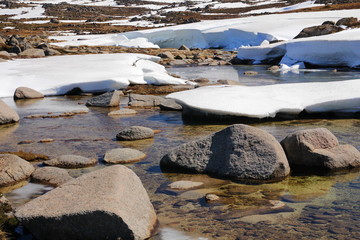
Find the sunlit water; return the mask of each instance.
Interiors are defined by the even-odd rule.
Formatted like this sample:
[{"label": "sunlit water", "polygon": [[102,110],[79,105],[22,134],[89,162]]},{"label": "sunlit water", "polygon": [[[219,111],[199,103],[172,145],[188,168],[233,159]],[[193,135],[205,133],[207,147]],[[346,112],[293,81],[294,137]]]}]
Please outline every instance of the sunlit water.
[{"label": "sunlit water", "polygon": [[[184,122],[180,112],[166,112],[155,109],[139,110],[137,115],[125,117],[110,117],[106,114],[113,109],[90,108],[89,113],[68,118],[36,119],[24,119],[29,114],[42,114],[84,109],[87,97],[55,97],[15,103],[12,99],[5,99],[21,116],[20,124],[0,126],[0,151],[27,151],[44,154],[54,157],[63,154],[77,154],[90,157],[96,157],[100,160],[98,166],[70,171],[73,177],[104,167],[101,159],[107,150],[119,147],[131,147],[147,153],[147,158],[138,163],[128,165],[141,179],[157,212],[161,226],[159,232],[153,240],[223,239],[360,239],[360,174],[359,170],[339,172],[335,174],[314,174],[309,171],[294,174],[281,182],[255,185],[250,185],[212,178],[205,175],[163,173],[158,165],[163,155],[180,144],[202,137],[225,128],[230,123],[206,124],[200,122],[189,124]],[[341,143],[351,144],[360,150],[360,119],[307,119],[253,123],[249,124],[265,130],[272,134],[279,140],[295,130],[318,127],[326,127],[338,137]],[[139,125],[161,130],[154,139],[129,142],[119,142],[115,140],[116,134],[126,126]],[[6,194],[14,205],[18,206],[51,189],[47,186],[36,184],[30,184]],[[205,183],[201,188],[187,191],[168,190],[167,185],[176,180],[186,180],[199,181]],[[221,197],[220,201],[208,203],[203,199],[206,193],[213,193]],[[264,84],[262,78],[256,76],[250,79],[252,84]],[[286,206],[277,211],[271,208],[274,203]],[[47,143],[38,143],[43,138],[52,138],[55,142]],[[31,144],[17,144],[25,140],[32,140]],[[197,72],[193,76],[203,77],[202,72]],[[279,79],[273,80],[268,81],[287,81]],[[328,72],[321,74],[332,74]]]}]

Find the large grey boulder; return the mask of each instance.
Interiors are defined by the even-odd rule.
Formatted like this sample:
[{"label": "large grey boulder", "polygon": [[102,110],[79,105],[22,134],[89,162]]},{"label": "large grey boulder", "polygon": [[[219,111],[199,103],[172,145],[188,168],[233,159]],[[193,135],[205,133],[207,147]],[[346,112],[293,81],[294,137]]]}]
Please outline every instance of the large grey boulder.
[{"label": "large grey boulder", "polygon": [[337,138],[326,128],[317,128],[315,129],[299,130],[289,135],[283,140],[281,142],[291,166],[310,167],[325,169],[334,169],[343,168],[360,167],[360,153],[356,148],[350,145],[340,145]]},{"label": "large grey boulder", "polygon": [[20,119],[19,115],[11,108],[5,103],[1,100],[0,101],[0,125],[9,123],[18,122]]},{"label": "large grey boulder", "polygon": [[126,167],[119,165],[108,167],[83,175],[78,178],[68,182],[53,190],[35,199],[16,209],[15,215],[28,230],[39,240],[61,240],[66,239],[70,240],[81,239],[95,240],[102,239],[113,239],[134,240],[146,239],[150,237],[157,223],[157,217],[146,191],[141,182],[134,172]]},{"label": "large grey boulder", "polygon": [[44,162],[44,165],[57,167],[64,168],[82,168],[92,166],[97,164],[97,159],[93,158],[89,158],[81,156],[75,155],[62,155],[58,157]]},{"label": "large grey boulder", "polygon": [[136,107],[157,107],[166,100],[165,99],[164,97],[163,97],[151,95],[129,94],[129,106]]},{"label": "large grey boulder", "polygon": [[129,148],[117,148],[108,151],[105,153],[104,160],[105,162],[115,164],[121,164],[137,162],[145,158],[146,154],[138,150]]},{"label": "large grey boulder", "polygon": [[226,128],[207,137],[184,144],[163,157],[160,163],[162,168],[174,170],[180,170],[191,172],[206,173],[219,176],[237,179],[256,180],[268,180],[284,178],[291,172],[284,152],[281,146],[273,136],[263,130],[243,124],[237,124]]},{"label": "large grey boulder", "polygon": [[86,106],[101,107],[115,107],[120,105],[120,92],[118,91],[111,91],[113,92],[108,92],[92,98],[87,101]]},{"label": "large grey boulder", "polygon": [[55,167],[44,167],[36,169],[32,174],[31,177],[33,181],[51,185],[56,187],[61,185],[68,181],[72,180],[74,178],[69,175],[69,174],[67,170]]},{"label": "large grey boulder", "polygon": [[26,87],[18,87],[15,91],[14,95],[14,99],[30,99],[43,98],[44,96],[43,94],[33,89]]},{"label": "large grey boulder", "polygon": [[130,141],[134,140],[138,140],[150,138],[154,137],[154,130],[151,129],[146,127],[138,126],[133,126],[124,129],[117,134],[116,136],[117,140]]},{"label": "large grey boulder", "polygon": [[19,157],[15,155],[9,154],[0,154],[0,187],[8,186],[27,179],[32,174],[35,169],[34,168],[31,164]]}]

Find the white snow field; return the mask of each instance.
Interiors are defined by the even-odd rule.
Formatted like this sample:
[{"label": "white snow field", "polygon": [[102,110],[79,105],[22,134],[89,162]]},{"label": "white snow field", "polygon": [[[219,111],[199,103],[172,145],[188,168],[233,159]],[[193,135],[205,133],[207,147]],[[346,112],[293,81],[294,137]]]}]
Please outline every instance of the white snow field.
[{"label": "white snow field", "polygon": [[360,112],[360,79],[354,80],[327,82],[300,83],[286,84],[282,84],[259,86],[217,86],[203,87],[181,92],[173,93],[166,97],[174,99],[185,108],[206,114],[237,116],[256,118],[271,118],[275,117],[277,113],[296,115],[305,110],[309,113],[336,112]]},{"label": "white snow field", "polygon": [[337,11],[311,12],[266,15],[232,19],[205,21],[201,22],[167,27],[155,29],[116,34],[98,35],[56,36],[51,38],[64,41],[54,44],[59,46],[74,45],[118,45],[126,46],[126,41],[125,37],[130,41],[139,41],[138,47],[147,47],[152,44],[157,45],[162,48],[177,48],[184,44],[191,48],[208,48],[212,47],[216,48],[235,49],[242,46],[260,46],[264,41],[281,40],[289,40],[295,37],[303,28],[322,24],[326,20],[336,21],[344,17],[356,17],[360,18],[360,10],[341,10]]},{"label": "white snow field", "polygon": [[254,47],[243,47],[239,48],[237,56],[240,59],[252,60],[256,63],[260,63],[263,61],[270,60],[277,57],[283,57],[280,63],[283,69],[296,65],[301,65],[305,62],[321,66],[335,66],[360,67],[360,29],[350,29],[344,31],[332,34],[306,38],[292,40],[275,44],[271,44]]},{"label": "white snow field", "polygon": [[101,55],[87,55],[61,56],[33,59],[20,59],[12,61],[0,62],[0,97],[5,97],[12,96],[17,87],[29,87],[48,95],[61,95],[66,93],[75,87],[79,87],[85,92],[101,92],[124,88],[131,83],[138,84],[152,84],[156,85],[171,84],[191,84],[190,82],[168,75],[164,67],[156,63],[160,58],[141,54],[103,54]]}]

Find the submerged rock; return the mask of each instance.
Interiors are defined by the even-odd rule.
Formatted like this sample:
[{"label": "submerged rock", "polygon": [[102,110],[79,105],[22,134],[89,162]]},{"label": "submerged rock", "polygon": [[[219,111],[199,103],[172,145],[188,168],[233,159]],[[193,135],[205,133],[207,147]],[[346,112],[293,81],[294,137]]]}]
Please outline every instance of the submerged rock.
[{"label": "submerged rock", "polygon": [[7,154],[0,154],[0,187],[8,186],[27,179],[33,173],[35,169],[34,168],[31,164],[19,157],[15,155]]},{"label": "submerged rock", "polygon": [[62,155],[58,157],[44,162],[45,165],[58,167],[63,168],[80,168],[92,166],[97,164],[97,160],[94,158],[89,158],[81,156],[75,155]]},{"label": "submerged rock", "polygon": [[200,182],[186,181],[182,180],[184,181],[177,181],[172,183],[168,185],[171,189],[185,190],[202,186],[205,183]]},{"label": "submerged rock", "polygon": [[317,129],[300,130],[288,135],[281,143],[287,155],[290,165],[304,167],[313,167],[330,170],[333,169],[357,167],[360,167],[360,152],[354,147],[350,145],[340,145],[335,135],[325,128],[315,128]]},{"label": "submerged rock", "polygon": [[0,101],[0,125],[9,123],[18,122],[20,119],[19,115],[11,108],[5,103],[1,100]]},{"label": "submerged rock", "polygon": [[125,129],[119,132],[116,136],[117,140],[122,140],[127,141],[138,140],[142,139],[153,138],[154,136],[154,130],[151,129],[146,127],[138,126],[134,126],[126,128]]},{"label": "submerged rock", "polygon": [[69,174],[67,170],[55,167],[42,167],[44,168],[39,168],[34,171],[31,176],[31,177],[33,181],[51,185],[56,187],[61,185],[68,181],[72,180],[74,178],[69,175]]},{"label": "submerged rock", "polygon": [[33,89],[26,87],[18,87],[15,91],[14,95],[14,99],[30,99],[43,98],[44,96],[43,94]]},{"label": "submerged rock", "polygon": [[257,180],[268,180],[284,178],[291,172],[284,152],[281,146],[273,136],[263,130],[242,124],[237,124],[226,128],[202,139],[193,141],[182,145],[163,157],[160,163],[162,168],[169,169],[212,174],[218,176],[238,179]]},{"label": "submerged rock", "polygon": [[55,189],[27,203],[16,210],[15,215],[28,230],[38,239],[49,239],[53,240],[68,239],[87,239],[91,240],[104,239],[118,239],[135,240],[146,239],[150,237],[157,223],[157,217],[146,191],[143,186],[140,180],[132,170],[120,165],[116,165],[86,174],[66,183]]},{"label": "submerged rock", "polygon": [[137,114],[137,111],[136,111],[132,109],[128,109],[124,108],[125,109],[121,109],[116,111],[110,111],[112,112],[108,113],[108,116],[120,116],[129,115],[133,115]]},{"label": "submerged rock", "polygon": [[86,106],[101,107],[115,107],[120,105],[120,92],[118,91],[114,91],[112,92],[108,92],[92,98],[90,99],[86,102]]},{"label": "submerged rock", "polygon": [[142,152],[135,149],[127,148],[115,148],[117,149],[113,149],[106,152],[104,157],[104,161],[108,163],[119,164],[123,164],[128,163],[137,162],[145,158],[146,154]]}]

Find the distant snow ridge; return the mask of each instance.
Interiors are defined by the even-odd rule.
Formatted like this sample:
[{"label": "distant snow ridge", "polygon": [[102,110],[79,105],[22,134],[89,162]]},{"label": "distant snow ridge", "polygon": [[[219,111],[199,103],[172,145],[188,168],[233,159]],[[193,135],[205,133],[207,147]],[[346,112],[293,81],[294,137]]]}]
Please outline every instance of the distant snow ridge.
[{"label": "distant snow ridge", "polygon": [[156,63],[161,58],[152,56],[140,54],[96,54],[92,55],[59,56],[35,59],[21,59],[10,61],[0,63],[0,97],[12,96],[16,88],[21,86],[32,88],[46,95],[62,95],[75,88],[79,88],[84,92],[102,92],[125,88],[130,84],[152,84],[156,85],[171,84],[190,84],[190,82],[168,75],[164,67]]},{"label": "distant snow ridge", "polygon": [[239,48],[237,58],[247,60],[252,60],[256,63],[260,63],[266,61],[276,58],[282,58],[280,63],[283,69],[296,65],[304,65],[304,62],[320,66],[343,66],[355,68],[360,68],[360,29],[352,29],[328,35],[293,40],[286,42],[260,46]]},{"label": "distant snow ridge", "polygon": [[261,86],[219,86],[203,87],[192,90],[173,93],[166,97],[174,99],[183,106],[185,113],[206,115],[229,116],[237,116],[255,118],[273,118],[279,113],[296,116],[304,110],[309,113],[338,112],[342,112],[353,113],[360,112],[360,79],[355,80],[328,82],[299,83],[287,84],[280,84]]},{"label": "distant snow ridge", "polygon": [[316,12],[311,12],[280,14],[247,17],[243,18],[220,20],[206,21],[154,29],[123,33],[119,34],[71,36],[59,36],[51,38],[66,41],[53,44],[62,46],[69,45],[115,45],[131,47],[148,47],[177,48],[184,44],[191,48],[215,48],[236,49],[242,46],[260,46],[264,41],[283,40],[291,40],[304,28],[322,24],[325,21],[336,21],[344,17],[356,17],[360,18],[360,10],[347,10]]}]

